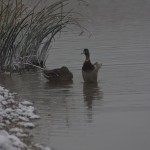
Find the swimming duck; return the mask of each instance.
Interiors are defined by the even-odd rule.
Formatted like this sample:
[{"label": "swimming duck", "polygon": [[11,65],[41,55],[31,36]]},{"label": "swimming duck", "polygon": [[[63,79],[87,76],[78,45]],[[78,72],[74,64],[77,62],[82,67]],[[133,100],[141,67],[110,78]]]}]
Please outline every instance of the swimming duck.
[{"label": "swimming duck", "polygon": [[73,79],[73,75],[66,66],[63,66],[63,67],[55,69],[49,70],[44,70],[43,73],[44,77],[50,81],[54,82],[57,81],[71,81]]},{"label": "swimming duck", "polygon": [[82,75],[85,82],[97,82],[97,76],[98,72],[102,65],[103,64],[100,64],[97,62],[93,64],[91,63],[90,58],[90,54],[88,49],[84,49],[82,54],[85,54],[86,58],[83,64],[82,69]]}]

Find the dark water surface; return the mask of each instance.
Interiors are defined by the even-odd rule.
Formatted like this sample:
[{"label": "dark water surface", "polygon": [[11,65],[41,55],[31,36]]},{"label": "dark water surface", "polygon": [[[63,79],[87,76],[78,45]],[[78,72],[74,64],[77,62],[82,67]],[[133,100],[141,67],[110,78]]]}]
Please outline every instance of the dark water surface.
[{"label": "dark water surface", "polygon": [[[36,73],[32,72],[21,75],[14,74],[10,79],[2,77],[0,83],[12,90],[19,93],[21,97],[26,98],[34,102],[41,119],[36,122],[37,126],[32,132],[34,136],[33,141],[42,143],[51,147],[55,150],[139,150],[143,149],[148,150],[150,146],[150,96],[150,8],[150,2],[146,0],[96,0],[91,0],[88,6],[82,5],[78,6],[89,21],[82,22],[93,34],[90,39],[87,34],[82,36],[77,36],[78,32],[74,30],[63,34],[54,43],[47,61],[47,67],[52,68],[59,67],[66,64],[73,73],[74,77],[73,83],[59,84],[50,84],[43,77],[40,72]],[[98,75],[98,84],[84,84],[81,74],[81,69],[84,58],[81,54],[83,48],[90,48],[92,62],[97,61],[104,63]]]}]

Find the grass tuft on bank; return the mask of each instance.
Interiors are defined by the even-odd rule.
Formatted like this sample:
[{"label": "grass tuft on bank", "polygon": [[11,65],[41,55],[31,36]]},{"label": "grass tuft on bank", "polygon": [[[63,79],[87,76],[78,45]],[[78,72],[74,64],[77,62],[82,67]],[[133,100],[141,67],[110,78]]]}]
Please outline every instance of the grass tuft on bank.
[{"label": "grass tuft on bank", "polygon": [[66,8],[69,3],[69,0],[60,0],[48,6],[46,6],[42,9],[38,11],[37,8],[40,2],[36,4],[34,8],[31,9],[24,4],[21,0],[0,0],[0,72],[7,71],[11,72],[16,71],[25,70],[35,66],[43,68],[45,67],[45,63],[53,40],[56,35],[69,25],[74,25],[82,28],[78,22],[78,19],[75,19],[73,10],[67,10]]}]

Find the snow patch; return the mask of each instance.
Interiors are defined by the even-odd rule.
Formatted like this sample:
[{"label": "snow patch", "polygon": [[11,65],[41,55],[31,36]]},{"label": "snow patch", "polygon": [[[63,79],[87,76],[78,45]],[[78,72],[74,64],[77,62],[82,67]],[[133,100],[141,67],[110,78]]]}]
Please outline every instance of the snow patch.
[{"label": "snow patch", "polygon": [[29,122],[20,122],[17,124],[26,128],[30,128],[31,129],[35,127],[35,125],[33,123]]},{"label": "snow patch", "polygon": [[5,98],[1,95],[0,96],[0,102],[2,102]]},{"label": "snow patch", "polygon": [[18,127],[14,128],[13,128],[8,131],[16,133],[19,132],[23,133],[23,130],[20,128],[16,128]]},{"label": "snow patch", "polygon": [[40,144],[36,144],[34,145],[36,148],[36,150],[52,150],[48,147],[45,147]]},{"label": "snow patch", "polygon": [[[15,97],[16,93],[10,93],[9,90],[5,89],[4,88],[0,86],[0,150],[30,150],[30,149],[32,146],[36,148],[36,150],[51,150],[50,148],[46,147],[43,146],[39,144],[33,145],[28,146],[21,141],[20,139],[29,137],[29,133],[25,133],[24,128],[29,128],[31,129],[35,127],[35,125],[31,122],[33,119],[37,119],[41,118],[39,116],[35,114],[35,108],[33,107],[33,103],[30,102],[26,100],[21,102],[18,101]],[[3,129],[8,129],[9,133],[5,130]]]},{"label": "snow patch", "polygon": [[30,102],[25,100],[26,101],[21,102],[22,105],[31,106],[34,104]]},{"label": "snow patch", "polygon": [[13,135],[7,134],[9,133],[4,130],[3,130],[1,131],[0,132],[0,149],[3,150],[23,150],[27,147],[25,143],[24,145],[24,143],[20,141],[20,139]]}]

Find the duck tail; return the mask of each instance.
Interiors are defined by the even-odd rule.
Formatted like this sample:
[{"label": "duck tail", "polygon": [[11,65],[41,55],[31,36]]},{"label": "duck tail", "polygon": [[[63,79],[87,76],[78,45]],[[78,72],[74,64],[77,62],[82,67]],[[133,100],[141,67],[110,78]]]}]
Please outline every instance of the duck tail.
[{"label": "duck tail", "polygon": [[95,69],[98,70],[101,68],[102,64],[103,63],[100,63],[96,62],[95,64],[94,62]]}]

